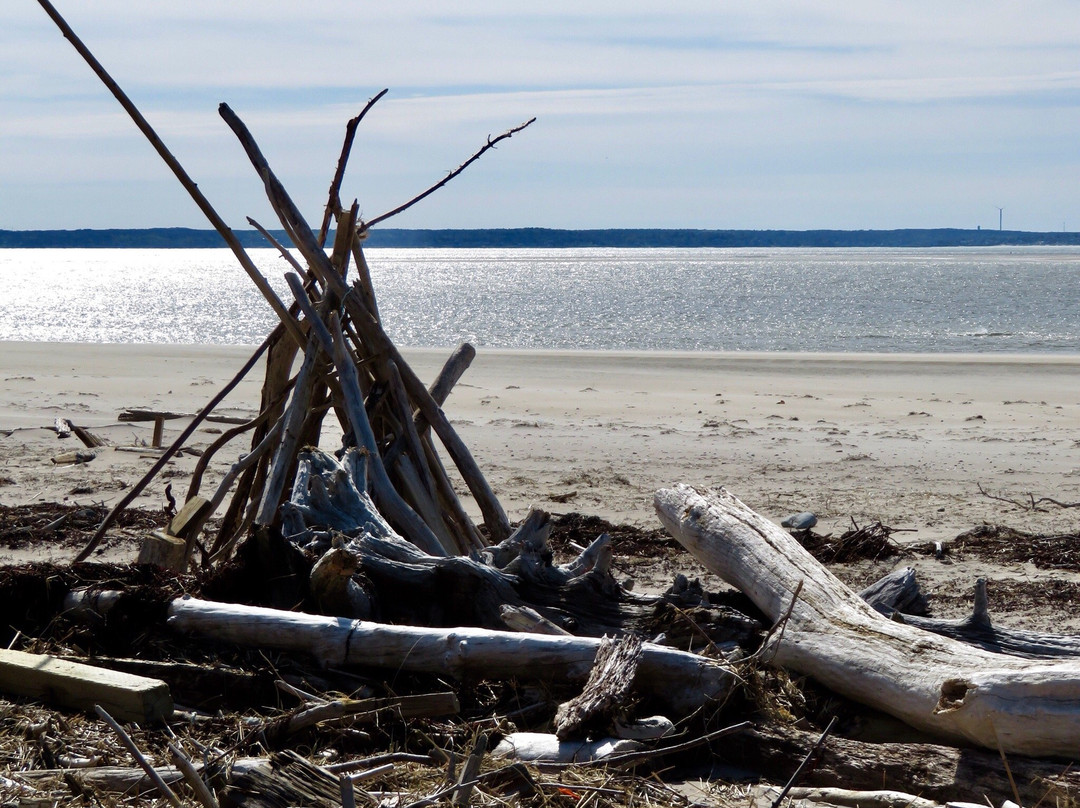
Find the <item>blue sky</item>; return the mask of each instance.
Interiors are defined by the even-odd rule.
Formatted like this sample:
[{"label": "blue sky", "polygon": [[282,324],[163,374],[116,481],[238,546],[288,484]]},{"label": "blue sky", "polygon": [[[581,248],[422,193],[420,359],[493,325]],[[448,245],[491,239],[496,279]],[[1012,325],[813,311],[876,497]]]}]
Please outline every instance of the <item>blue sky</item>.
[{"label": "blue sky", "polygon": [[[669,227],[770,229],[944,227],[997,227],[1000,205],[1006,229],[1080,231],[1080,2],[1002,2],[753,0],[749,2],[485,2],[194,0],[171,4],[129,0],[56,0],[57,8],[127,92],[226,220],[241,228],[247,215],[275,227],[259,181],[216,109],[225,100],[241,116],[309,219],[318,222],[347,120],[384,86],[391,90],[361,125],[342,193],[371,218],[416,194],[464,160],[488,138],[535,115],[537,122],[388,227]],[[6,0],[0,12],[0,229],[207,226],[197,207],[34,0]]]}]

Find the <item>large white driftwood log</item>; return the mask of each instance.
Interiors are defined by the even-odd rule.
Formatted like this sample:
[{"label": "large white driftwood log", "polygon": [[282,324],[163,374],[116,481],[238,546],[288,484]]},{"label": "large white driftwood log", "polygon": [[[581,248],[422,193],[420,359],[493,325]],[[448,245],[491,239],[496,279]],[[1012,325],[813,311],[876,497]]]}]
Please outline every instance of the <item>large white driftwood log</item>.
[{"label": "large white driftwood log", "polygon": [[661,520],[674,537],[707,568],[748,595],[765,614],[775,620],[783,616],[800,581],[803,585],[783,632],[774,637],[775,664],[813,677],[838,693],[895,716],[914,726],[943,738],[1021,754],[1080,757],[1080,663],[1073,661],[1047,663],[992,653],[888,619],[871,608],[812,557],[796,540],[723,489],[698,489],[682,484],[656,492],[654,504]]},{"label": "large white driftwood log", "polygon": [[[169,607],[168,626],[181,632],[199,634],[226,642],[309,653],[324,666],[359,666],[480,678],[522,677],[562,681],[587,678],[601,643],[599,638],[514,633],[474,628],[433,628],[392,625],[209,601],[185,597],[174,600]],[[724,699],[734,681],[728,668],[715,660],[657,645],[644,644],[634,685],[684,715],[711,701]]]}]

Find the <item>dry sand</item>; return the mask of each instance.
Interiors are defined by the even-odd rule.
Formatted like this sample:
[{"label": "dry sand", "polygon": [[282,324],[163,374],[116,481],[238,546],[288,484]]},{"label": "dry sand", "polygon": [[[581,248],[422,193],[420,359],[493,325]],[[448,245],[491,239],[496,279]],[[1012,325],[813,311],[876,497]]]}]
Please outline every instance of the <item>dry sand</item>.
[{"label": "dry sand", "polygon": [[[654,489],[680,481],[727,488],[774,520],[805,509],[820,515],[819,532],[838,532],[874,520],[913,531],[897,535],[911,541],[947,540],[984,521],[1037,532],[1074,532],[1080,511],[1052,508],[1034,511],[987,497],[979,490],[1016,501],[1045,496],[1064,502],[1080,502],[1080,357],[532,352],[482,350],[444,407],[514,521],[533,504],[554,512],[580,511],[621,523],[657,527],[650,502]],[[252,349],[237,347],[98,345],[6,342],[0,346],[0,502],[11,507],[41,501],[112,504],[150,467],[152,457],[108,448],[86,465],[56,466],[51,457],[81,447],[76,438],[60,441],[47,427],[62,416],[122,446],[149,444],[151,424],[119,423],[116,415],[125,408],[149,408],[191,413],[200,408],[239,368]],[[182,500],[195,459],[185,456],[173,462],[137,505],[160,509],[168,482]],[[226,415],[254,415],[262,373],[258,368],[218,409]],[[405,353],[422,379],[432,379],[449,351],[413,350]],[[239,443],[219,453],[206,488],[247,448]],[[196,434],[193,446],[206,446],[224,426],[206,423]],[[166,443],[187,423],[182,419],[167,422]]]}]

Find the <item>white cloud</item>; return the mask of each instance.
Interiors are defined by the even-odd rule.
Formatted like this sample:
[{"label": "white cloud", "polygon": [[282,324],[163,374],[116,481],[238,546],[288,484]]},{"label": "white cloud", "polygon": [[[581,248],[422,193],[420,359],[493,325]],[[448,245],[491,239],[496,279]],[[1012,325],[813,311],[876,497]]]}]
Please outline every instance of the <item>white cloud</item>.
[{"label": "white cloud", "polygon": [[[670,225],[724,226],[737,211],[741,226],[786,227],[803,220],[811,189],[818,199],[813,209],[849,223],[902,214],[874,188],[890,185],[896,197],[930,194],[945,208],[977,204],[967,198],[995,185],[1014,208],[1080,210],[1057,177],[1076,178],[1072,144],[1080,134],[1080,19],[1074,2],[809,2],[550,2],[523,7],[478,0],[437,7],[411,0],[396,2],[202,0],[176,4],[70,0],[59,8],[202,185],[214,190],[230,210],[246,213],[261,193],[215,106],[229,100],[298,195],[319,205],[347,120],[384,85],[392,89],[362,127],[348,181],[368,206],[387,207],[452,168],[492,135],[536,114],[540,121],[409,217],[413,226],[544,224],[600,225],[641,224],[647,210],[662,212]],[[7,4],[0,33],[0,195],[36,176],[53,191],[70,179],[99,184],[117,202],[88,211],[65,205],[69,226],[114,212],[116,225],[195,224],[162,220],[172,203],[126,204],[118,182],[146,176],[153,157],[110,97],[34,4]],[[0,199],[0,227],[54,226],[54,212]],[[999,170],[1001,165],[1023,165],[1023,174]]]}]

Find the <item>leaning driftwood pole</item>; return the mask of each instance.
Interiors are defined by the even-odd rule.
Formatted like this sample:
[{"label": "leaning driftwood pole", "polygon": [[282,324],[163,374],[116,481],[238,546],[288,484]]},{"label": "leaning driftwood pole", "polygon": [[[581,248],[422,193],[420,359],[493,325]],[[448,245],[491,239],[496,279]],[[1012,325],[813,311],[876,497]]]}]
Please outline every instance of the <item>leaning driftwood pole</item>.
[{"label": "leaning driftwood pole", "polygon": [[[785,629],[773,648],[775,664],[809,675],[840,694],[893,715],[918,728],[941,737],[1020,754],[1075,756],[1080,748],[1080,664],[1076,661],[1049,663],[996,654],[887,619],[874,610],[824,568],[784,530],[760,516],[724,489],[699,491],[685,484],[656,492],[654,503],[663,525],[708,569],[744,592],[769,618],[778,619],[790,608]],[[801,583],[801,593],[792,605],[792,591]]]},{"label": "leaning driftwood pole", "polygon": [[288,231],[312,271],[327,291],[333,293],[343,304],[354,326],[374,351],[397,364],[404,383],[415,405],[430,423],[456,464],[482,512],[493,541],[500,541],[511,533],[509,520],[469,451],[423,384],[407,364],[375,318],[333,269],[328,258],[284,187],[273,172],[247,127],[227,104],[220,104],[219,113],[239,139],[252,164],[264,181],[267,195],[284,228]]},{"label": "leaning driftwood pole", "polygon": [[253,263],[232,231],[220,216],[134,104],[48,0],[39,0],[40,5],[129,115],[133,121],[174,174],[199,208],[223,238],[253,282],[297,342],[303,344],[303,337],[294,320],[265,278]]}]

